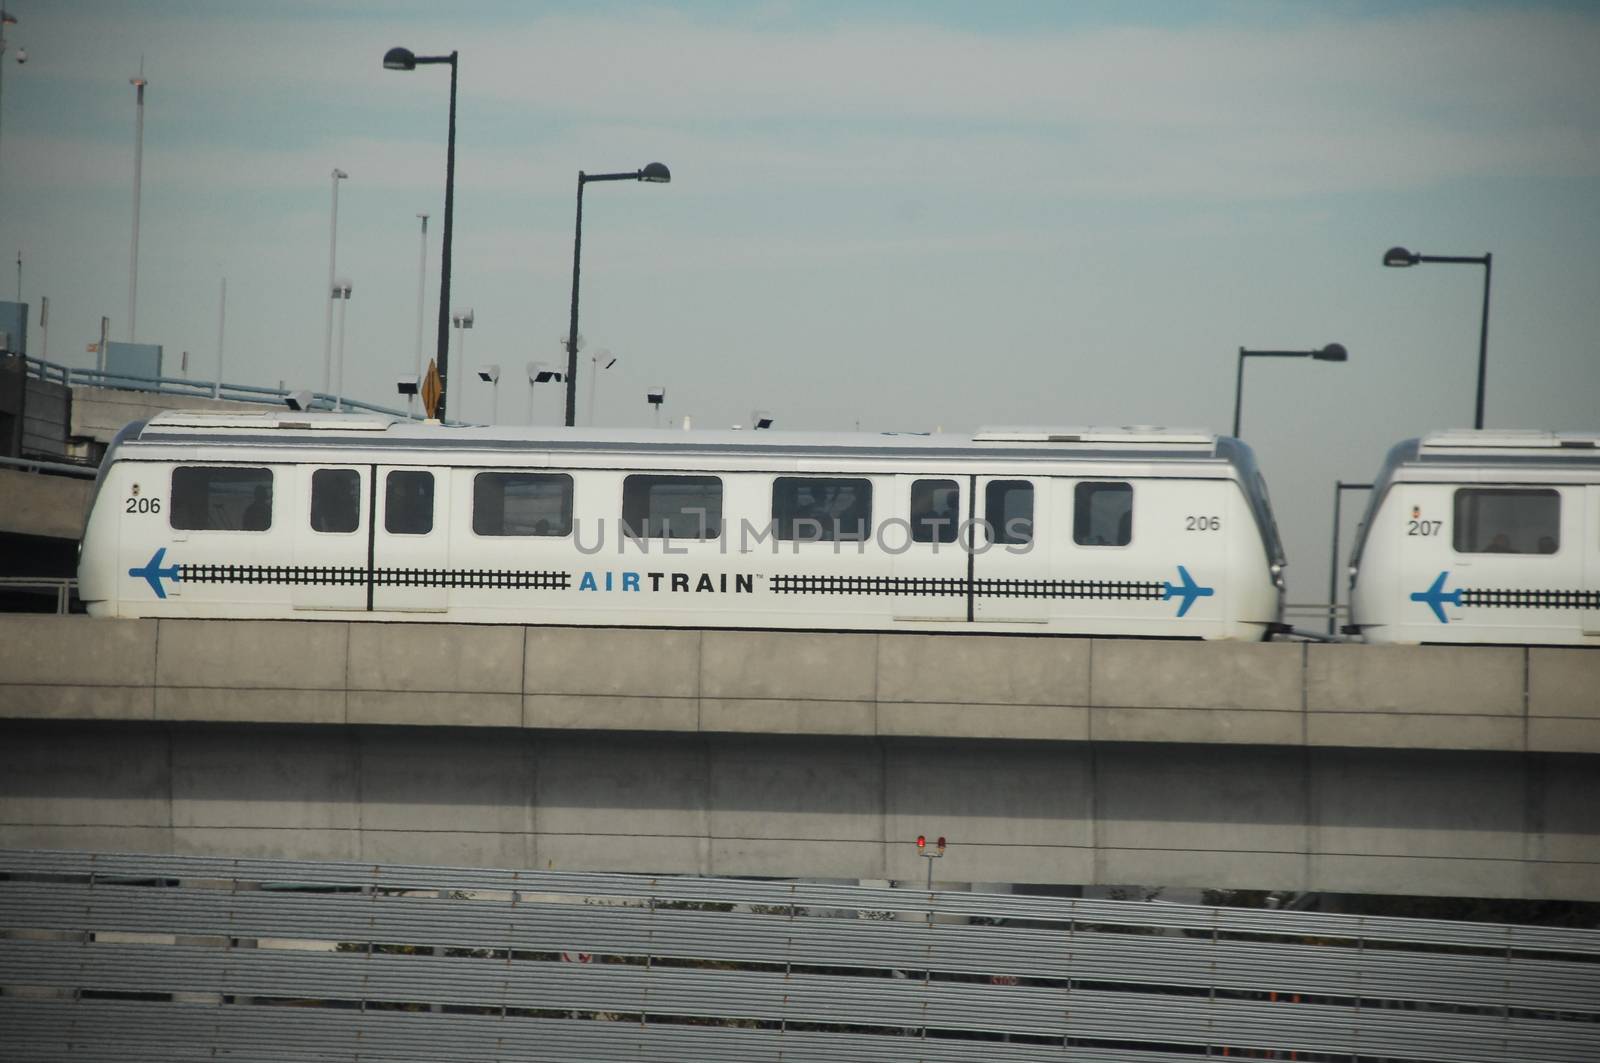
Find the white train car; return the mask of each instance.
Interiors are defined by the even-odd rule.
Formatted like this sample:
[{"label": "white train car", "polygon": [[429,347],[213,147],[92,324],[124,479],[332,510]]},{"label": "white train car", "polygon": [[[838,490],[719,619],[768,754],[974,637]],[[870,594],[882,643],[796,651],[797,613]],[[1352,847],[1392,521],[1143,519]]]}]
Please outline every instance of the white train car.
[{"label": "white train car", "polygon": [[1350,562],[1351,625],[1346,629],[1372,642],[1600,645],[1600,433],[1556,433],[1533,431],[1459,430],[1403,441],[1391,449],[1375,485]]},{"label": "white train car", "polygon": [[310,618],[719,628],[1106,634],[1207,639],[1262,639],[1280,624],[1282,553],[1262,480],[1248,446],[1229,438],[1168,429],[990,430],[972,436],[648,431],[443,427],[372,416],[170,413],[126,428],[106,455],[82,546],[79,589],[91,615],[122,617]]}]

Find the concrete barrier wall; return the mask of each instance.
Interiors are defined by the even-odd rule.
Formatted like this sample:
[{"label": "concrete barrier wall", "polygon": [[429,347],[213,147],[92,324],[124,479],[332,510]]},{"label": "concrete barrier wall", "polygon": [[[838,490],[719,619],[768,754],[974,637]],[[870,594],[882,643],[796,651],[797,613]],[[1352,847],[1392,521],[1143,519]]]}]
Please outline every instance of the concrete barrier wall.
[{"label": "concrete barrier wall", "polygon": [[611,733],[496,728],[0,721],[0,847],[30,847],[576,870],[922,880],[928,869],[912,843],[917,834],[947,837],[950,847],[932,871],[937,880],[1186,886],[1600,901],[1600,782],[1588,758],[1562,755],[1116,743],[1094,745],[927,738]]},{"label": "concrete barrier wall", "polygon": [[27,472],[12,468],[0,468],[0,515],[0,532],[76,540],[82,535],[93,484],[91,479]]},{"label": "concrete barrier wall", "polygon": [[97,621],[82,617],[0,617],[0,718],[120,719],[525,728],[529,729],[998,739],[1083,743],[1164,743],[1581,753],[1600,753],[1600,650],[1575,649],[1199,643],[958,635],[846,634],[562,628],[295,621]]}]

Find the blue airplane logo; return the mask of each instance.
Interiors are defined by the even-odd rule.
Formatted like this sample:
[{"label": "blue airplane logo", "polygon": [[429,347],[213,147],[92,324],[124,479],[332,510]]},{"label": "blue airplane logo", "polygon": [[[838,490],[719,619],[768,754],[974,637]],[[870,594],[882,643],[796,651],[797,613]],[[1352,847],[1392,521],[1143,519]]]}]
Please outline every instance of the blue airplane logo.
[{"label": "blue airplane logo", "polygon": [[175,583],[180,581],[179,569],[176,564],[165,567],[160,567],[165,553],[165,548],[161,548],[156,551],[147,565],[140,568],[131,568],[128,573],[131,577],[138,577],[147,580],[158,598],[165,599],[167,595],[161,583],[162,578],[169,579]]},{"label": "blue airplane logo", "polygon": [[1447,593],[1443,588],[1448,576],[1448,570],[1441,572],[1427,591],[1410,593],[1410,600],[1427,604],[1441,623],[1449,623],[1442,606],[1447,603],[1460,607],[1462,591],[1461,587]]},{"label": "blue airplane logo", "polygon": [[1182,601],[1177,613],[1178,618],[1183,618],[1198,598],[1214,596],[1215,588],[1198,586],[1184,566],[1179,565],[1178,570],[1182,584],[1176,585],[1170,582],[1164,584],[1164,599],[1170,599],[1174,597],[1181,597]]}]

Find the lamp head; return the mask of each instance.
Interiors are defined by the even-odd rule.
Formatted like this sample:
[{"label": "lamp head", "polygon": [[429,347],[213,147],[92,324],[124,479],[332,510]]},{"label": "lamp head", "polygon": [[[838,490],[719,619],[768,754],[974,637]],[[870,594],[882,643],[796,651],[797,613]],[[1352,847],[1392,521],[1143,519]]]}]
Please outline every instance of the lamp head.
[{"label": "lamp head", "polygon": [[638,181],[652,183],[669,183],[671,179],[670,171],[666,165],[658,162],[653,162],[643,167],[639,172]]},{"label": "lamp head", "polygon": [[415,55],[408,49],[401,47],[395,47],[388,50],[383,57],[383,69],[407,71],[414,70],[416,63]]},{"label": "lamp head", "polygon": [[312,408],[313,396],[309,390],[297,390],[286,395],[283,401],[291,411],[308,411]]},{"label": "lamp head", "polygon": [[771,429],[774,420],[772,416],[768,411],[758,410],[751,413],[751,426],[753,430]]},{"label": "lamp head", "polygon": [[647,402],[652,405],[659,406],[664,403],[665,391],[665,387],[656,387],[647,390]]},{"label": "lamp head", "polygon": [[527,373],[530,384],[536,384],[550,382],[564,382],[565,377],[563,372],[552,369],[544,363],[538,362],[530,362],[527,366]]},{"label": "lamp head", "polygon": [[397,380],[396,385],[398,393],[403,396],[414,396],[418,394],[419,388],[419,383],[416,377],[405,377]]},{"label": "lamp head", "polygon": [[455,326],[459,328],[472,328],[475,320],[474,311],[469,308],[464,309],[458,309],[452,312],[452,321]]},{"label": "lamp head", "polygon": [[483,367],[478,370],[478,377],[484,382],[493,384],[497,384],[500,377],[500,366],[496,364]]},{"label": "lamp head", "polygon": [[339,168],[334,168],[332,172],[332,177],[336,180],[343,180],[349,177],[348,173]]},{"label": "lamp head", "polygon": [[1348,360],[1348,352],[1342,344],[1332,343],[1319,350],[1312,352],[1313,359],[1334,362],[1344,362]]},{"label": "lamp head", "polygon": [[1387,267],[1408,267],[1417,264],[1420,260],[1420,256],[1401,246],[1389,248],[1383,255],[1383,265]]}]

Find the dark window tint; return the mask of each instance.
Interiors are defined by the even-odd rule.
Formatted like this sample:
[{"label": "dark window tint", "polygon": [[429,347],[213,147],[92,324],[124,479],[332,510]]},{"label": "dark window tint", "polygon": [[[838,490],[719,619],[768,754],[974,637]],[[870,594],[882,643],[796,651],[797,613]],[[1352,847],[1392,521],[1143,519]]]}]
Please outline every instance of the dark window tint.
[{"label": "dark window tint", "polygon": [[1558,551],[1560,535],[1560,498],[1558,490],[1549,489],[1462,488],[1454,493],[1453,545],[1457,552],[1476,553],[1550,554]]},{"label": "dark window tint", "polygon": [[392,471],[387,474],[385,496],[385,531],[395,534],[429,534],[433,528],[434,478],[430,471]]},{"label": "dark window tint", "polygon": [[921,479],[913,482],[910,519],[912,527],[912,541],[922,543],[952,543],[956,541],[961,520],[959,487],[956,481],[944,479]]},{"label": "dark window tint", "polygon": [[1019,480],[996,480],[988,483],[985,490],[985,519],[990,526],[993,542],[1002,545],[1030,543],[1033,535],[1034,488],[1031,482]]},{"label": "dark window tint", "polygon": [[564,536],[570,533],[572,524],[573,478],[565,474],[516,473],[487,472],[478,474],[474,479],[473,531],[482,536]]},{"label": "dark window tint", "polygon": [[1104,482],[1100,483],[1080,483],[1075,487],[1074,540],[1078,545],[1093,546],[1124,546],[1131,542],[1132,520],[1132,489],[1130,484],[1123,482]]},{"label": "dark window tint", "polygon": [[271,527],[273,476],[271,470],[263,468],[213,467],[178,467],[173,470],[170,522],[174,529],[264,531]]},{"label": "dark window tint", "polygon": [[861,540],[868,536],[871,523],[871,481],[859,478],[815,478],[779,477],[773,483],[772,516],[778,540],[816,541]]},{"label": "dark window tint", "polygon": [[310,523],[314,531],[328,533],[347,533],[356,531],[359,527],[361,506],[359,472],[352,469],[319,469],[313,472]]},{"label": "dark window tint", "polygon": [[686,476],[631,475],[624,480],[623,501],[623,524],[626,533],[637,538],[714,539],[720,537],[722,524],[722,483],[719,477]]}]

